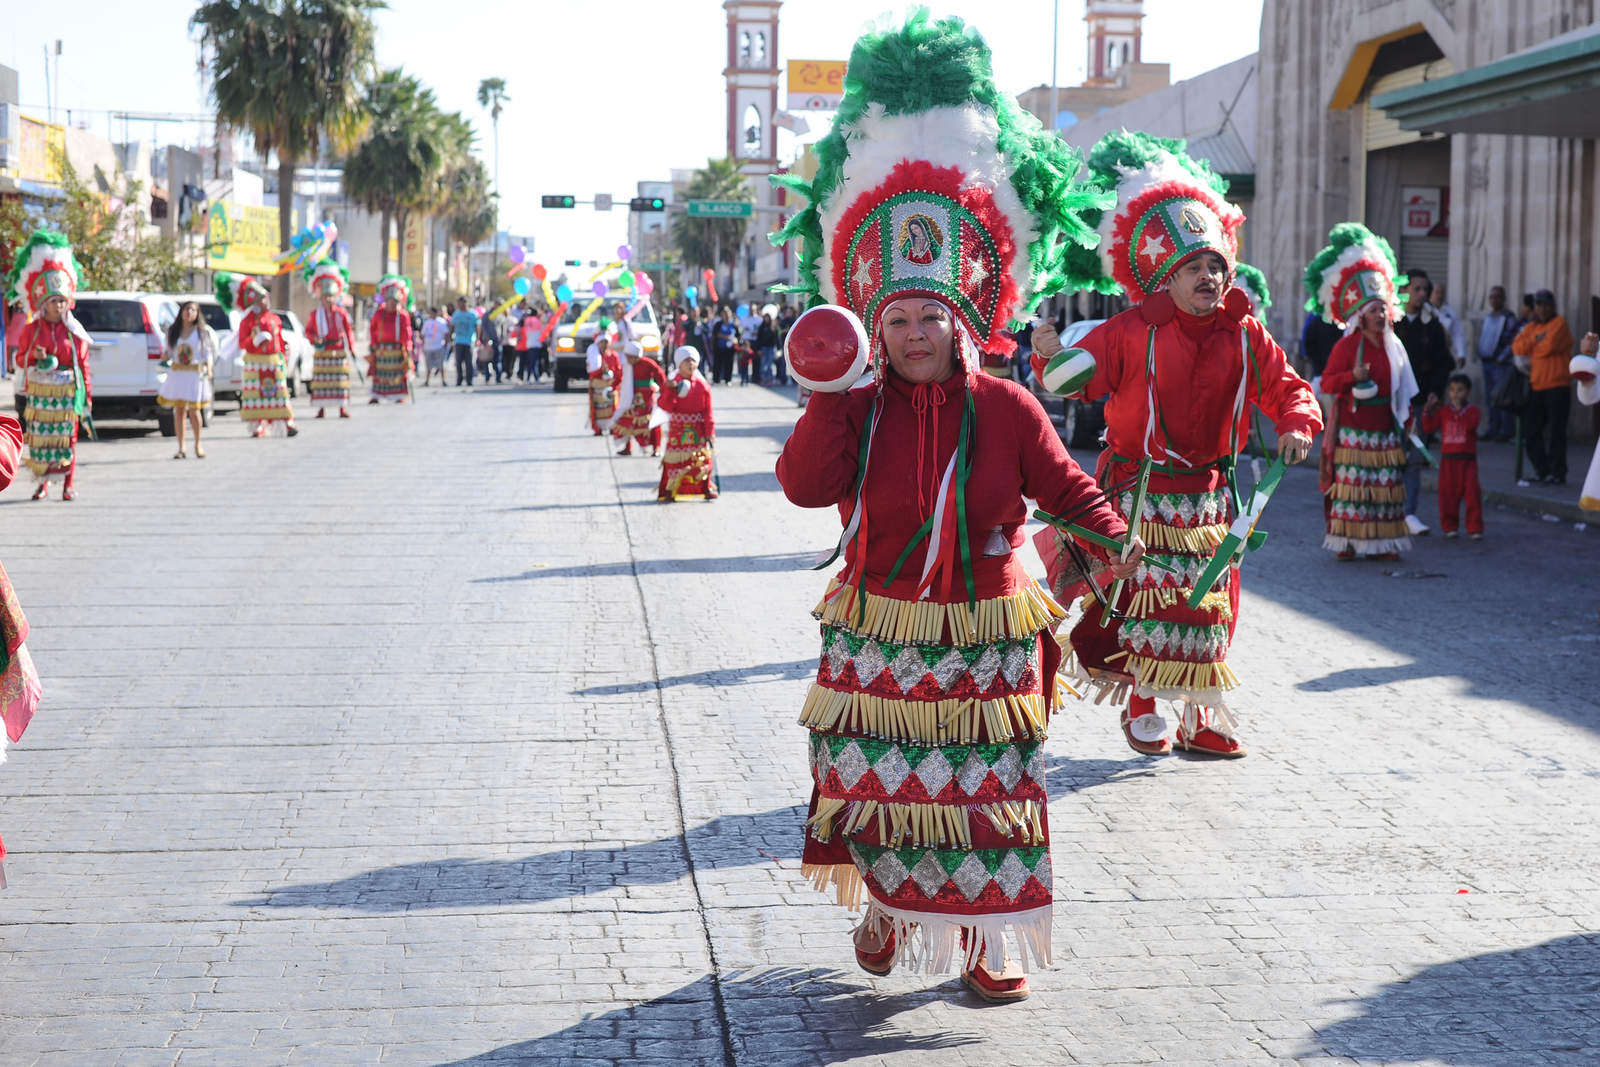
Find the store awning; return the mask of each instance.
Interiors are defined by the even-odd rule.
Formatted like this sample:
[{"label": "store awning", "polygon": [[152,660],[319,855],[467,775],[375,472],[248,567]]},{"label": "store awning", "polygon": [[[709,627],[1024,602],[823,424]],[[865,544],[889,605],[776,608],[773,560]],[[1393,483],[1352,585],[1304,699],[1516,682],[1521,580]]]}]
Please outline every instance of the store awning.
[{"label": "store awning", "polygon": [[1255,164],[1252,152],[1231,122],[1227,122],[1217,129],[1206,133],[1189,136],[1186,140],[1186,150],[1191,157],[1207,161],[1213,169],[1227,181],[1231,198],[1249,197],[1254,194]]},{"label": "store awning", "polygon": [[1429,132],[1546,136],[1576,138],[1600,137],[1600,24],[1576,30],[1493,62],[1374,97],[1370,102],[1405,129]]}]

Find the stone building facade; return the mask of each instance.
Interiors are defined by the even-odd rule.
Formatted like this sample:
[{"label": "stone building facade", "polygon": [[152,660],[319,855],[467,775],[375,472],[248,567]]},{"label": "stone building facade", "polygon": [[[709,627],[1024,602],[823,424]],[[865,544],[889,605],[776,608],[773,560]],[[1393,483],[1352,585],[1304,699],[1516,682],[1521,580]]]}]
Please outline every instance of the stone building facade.
[{"label": "stone building facade", "polygon": [[1591,0],[1266,0],[1260,31],[1256,194],[1252,219],[1252,254],[1277,295],[1270,326],[1283,339],[1298,337],[1303,299],[1301,271],[1336,222],[1361,219],[1396,245],[1403,270],[1424,265],[1434,279],[1447,281],[1450,302],[1467,317],[1481,316],[1490,286],[1503,284],[1514,305],[1521,293],[1550,287],[1576,333],[1592,327],[1588,296],[1600,290],[1600,244],[1592,240],[1598,196],[1594,137],[1600,134],[1600,114],[1586,136],[1552,137],[1494,133],[1435,134],[1405,129],[1372,100],[1386,93],[1488,64],[1589,26],[1597,13]]}]

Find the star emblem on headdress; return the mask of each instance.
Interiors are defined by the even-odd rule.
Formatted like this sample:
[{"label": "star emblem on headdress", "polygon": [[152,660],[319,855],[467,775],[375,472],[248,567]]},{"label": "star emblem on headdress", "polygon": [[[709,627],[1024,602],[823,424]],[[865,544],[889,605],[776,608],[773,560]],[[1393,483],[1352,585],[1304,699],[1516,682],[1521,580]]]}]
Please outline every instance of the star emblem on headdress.
[{"label": "star emblem on headdress", "polygon": [[853,281],[858,291],[864,294],[870,291],[873,284],[872,263],[870,259],[863,257],[858,260],[858,266],[855,272]]},{"label": "star emblem on headdress", "polygon": [[984,282],[988,279],[990,273],[984,263],[981,254],[975,250],[972,257],[965,262],[966,274],[971,286],[976,290],[981,290]]},{"label": "star emblem on headdress", "polygon": [[1147,258],[1154,264],[1158,264],[1168,251],[1164,237],[1160,234],[1147,234],[1139,254],[1143,258]]}]

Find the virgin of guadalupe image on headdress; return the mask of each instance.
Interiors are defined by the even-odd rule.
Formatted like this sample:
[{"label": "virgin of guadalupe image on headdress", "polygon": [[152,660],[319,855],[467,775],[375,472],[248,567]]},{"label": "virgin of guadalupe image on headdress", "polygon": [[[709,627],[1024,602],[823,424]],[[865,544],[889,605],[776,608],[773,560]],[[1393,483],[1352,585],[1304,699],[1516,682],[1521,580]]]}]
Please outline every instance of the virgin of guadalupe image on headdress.
[{"label": "virgin of guadalupe image on headdress", "polygon": [[914,264],[925,265],[933,263],[941,253],[943,237],[938,225],[925,214],[913,214],[903,221],[898,238],[898,246],[900,257]]}]

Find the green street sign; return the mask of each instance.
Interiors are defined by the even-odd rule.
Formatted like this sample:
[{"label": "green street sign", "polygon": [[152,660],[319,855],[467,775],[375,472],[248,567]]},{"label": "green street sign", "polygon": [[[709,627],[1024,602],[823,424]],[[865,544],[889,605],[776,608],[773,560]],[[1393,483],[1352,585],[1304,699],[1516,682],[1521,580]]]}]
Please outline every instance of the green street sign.
[{"label": "green street sign", "polygon": [[673,269],[672,263],[664,262],[646,262],[632,265],[635,270],[656,271],[664,271]]},{"label": "green street sign", "polygon": [[753,203],[744,201],[689,200],[687,204],[687,216],[709,218],[748,218],[753,216]]}]

